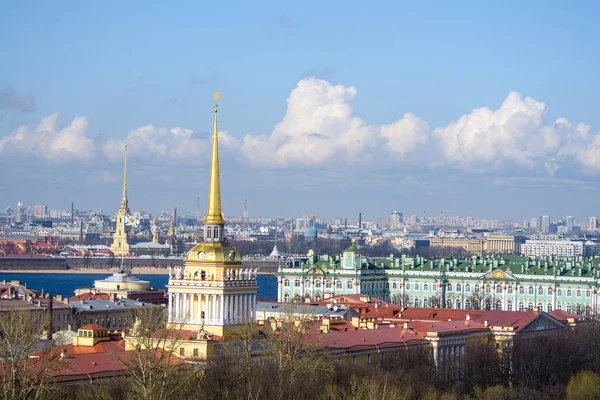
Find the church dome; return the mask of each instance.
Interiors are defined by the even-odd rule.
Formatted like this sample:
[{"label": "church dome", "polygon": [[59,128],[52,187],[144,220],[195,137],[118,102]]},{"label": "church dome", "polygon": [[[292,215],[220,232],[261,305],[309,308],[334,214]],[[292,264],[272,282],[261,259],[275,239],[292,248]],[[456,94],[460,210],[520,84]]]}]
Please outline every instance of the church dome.
[{"label": "church dome", "polygon": [[185,264],[192,263],[212,263],[237,264],[241,264],[242,260],[240,253],[234,247],[227,243],[218,243],[200,243],[195,245],[188,253],[184,262]]}]

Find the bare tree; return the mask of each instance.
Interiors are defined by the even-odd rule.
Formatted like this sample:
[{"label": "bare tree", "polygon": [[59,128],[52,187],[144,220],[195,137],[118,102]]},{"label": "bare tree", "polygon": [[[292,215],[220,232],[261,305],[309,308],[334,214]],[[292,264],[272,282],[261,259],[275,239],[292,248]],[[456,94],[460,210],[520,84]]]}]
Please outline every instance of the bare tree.
[{"label": "bare tree", "polygon": [[132,351],[115,354],[116,359],[127,369],[127,398],[149,400],[163,400],[176,398],[184,389],[194,375],[194,370],[186,365],[175,353],[178,349],[188,333],[179,328],[167,328],[165,322],[164,308],[160,307],[146,307],[136,309],[133,313],[135,323],[130,336],[126,338],[128,348],[133,347]]},{"label": "bare tree", "polygon": [[[38,345],[43,334],[46,323],[44,314],[24,308],[14,308],[0,313],[0,399],[6,400],[31,399],[40,399],[53,398],[58,389],[52,378],[57,371],[66,367],[58,352],[52,345],[40,351]],[[36,352],[36,358],[30,358],[30,354]]]}]

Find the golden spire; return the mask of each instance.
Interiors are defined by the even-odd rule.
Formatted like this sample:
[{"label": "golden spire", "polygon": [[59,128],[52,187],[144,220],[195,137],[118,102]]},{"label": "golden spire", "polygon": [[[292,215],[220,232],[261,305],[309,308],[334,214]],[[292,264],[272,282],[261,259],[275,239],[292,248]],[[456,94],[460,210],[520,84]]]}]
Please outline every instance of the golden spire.
[{"label": "golden spire", "polygon": [[127,148],[127,144],[125,145],[124,156],[124,173],[123,178],[124,176],[123,187],[123,196],[126,196],[127,192],[127,165],[126,158]]},{"label": "golden spire", "polygon": [[224,221],[221,209],[220,184],[219,164],[218,147],[218,128],[217,123],[218,101],[220,97],[219,92],[216,92],[214,96],[215,103],[214,116],[214,122],[213,141],[209,188],[208,201],[208,210],[204,220],[205,224],[216,224],[223,225]]},{"label": "golden spire", "polygon": [[127,208],[128,206],[127,191],[127,164],[126,162],[127,144],[125,145],[124,154],[124,166],[123,185],[122,202],[121,207],[123,208]]}]

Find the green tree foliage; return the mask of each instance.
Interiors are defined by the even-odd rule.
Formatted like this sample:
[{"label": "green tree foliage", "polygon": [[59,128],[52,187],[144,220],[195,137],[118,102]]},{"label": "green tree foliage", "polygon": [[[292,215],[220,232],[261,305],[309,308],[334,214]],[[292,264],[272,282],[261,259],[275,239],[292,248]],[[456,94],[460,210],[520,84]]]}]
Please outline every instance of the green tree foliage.
[{"label": "green tree foliage", "polygon": [[566,400],[595,400],[600,399],[600,375],[590,371],[582,371],[571,377],[566,388]]}]

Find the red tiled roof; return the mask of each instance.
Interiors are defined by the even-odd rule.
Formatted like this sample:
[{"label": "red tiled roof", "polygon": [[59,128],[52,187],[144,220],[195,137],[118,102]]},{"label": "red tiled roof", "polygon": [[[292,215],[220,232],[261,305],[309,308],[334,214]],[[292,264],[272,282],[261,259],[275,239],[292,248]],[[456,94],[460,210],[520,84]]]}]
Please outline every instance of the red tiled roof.
[{"label": "red tiled roof", "polygon": [[[350,349],[360,347],[367,347],[389,345],[396,344],[415,345],[427,343],[421,335],[411,330],[406,330],[402,327],[382,327],[378,329],[339,331],[332,331],[328,334],[319,336],[323,345],[327,347],[341,349]],[[311,336],[311,340],[315,341],[315,336]]]},{"label": "red tiled roof", "polygon": [[419,308],[405,307],[398,315],[397,317],[403,320],[435,320],[442,321],[466,319],[467,314],[472,318],[481,314],[481,310],[450,309],[438,308]]},{"label": "red tiled roof", "polygon": [[90,330],[97,331],[102,330],[106,330],[108,329],[97,324],[90,324],[83,326],[79,329],[86,330]]},{"label": "red tiled roof", "polygon": [[79,295],[70,297],[69,299],[70,301],[89,300],[94,300],[98,299],[105,300],[110,300],[110,295],[106,293],[96,293],[86,292],[88,293],[83,293]]}]

